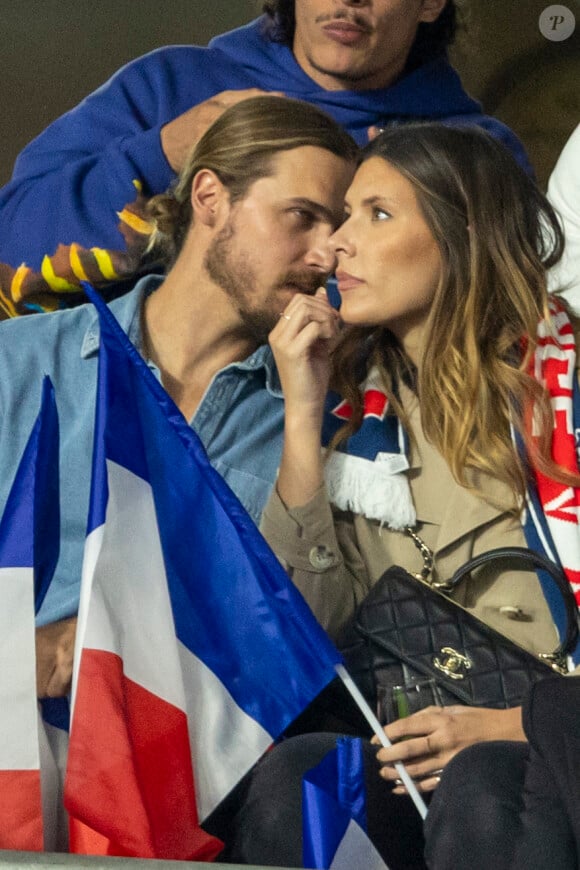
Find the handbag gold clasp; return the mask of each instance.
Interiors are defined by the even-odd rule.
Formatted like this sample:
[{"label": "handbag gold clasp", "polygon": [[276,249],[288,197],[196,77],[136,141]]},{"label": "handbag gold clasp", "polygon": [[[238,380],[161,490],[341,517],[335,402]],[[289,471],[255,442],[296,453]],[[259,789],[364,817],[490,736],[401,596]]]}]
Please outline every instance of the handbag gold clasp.
[{"label": "handbag gold clasp", "polygon": [[464,679],[468,671],[472,666],[472,662],[470,658],[458,652],[450,647],[443,647],[440,651],[442,658],[435,656],[433,659],[433,665],[444,674],[451,679],[456,680]]}]

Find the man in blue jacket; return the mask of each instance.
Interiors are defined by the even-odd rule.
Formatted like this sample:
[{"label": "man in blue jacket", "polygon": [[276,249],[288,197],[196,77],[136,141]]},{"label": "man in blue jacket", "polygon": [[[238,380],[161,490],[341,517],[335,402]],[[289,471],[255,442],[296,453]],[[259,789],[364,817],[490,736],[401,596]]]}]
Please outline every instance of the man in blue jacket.
[{"label": "man in blue jacket", "polygon": [[113,78],[49,127],[23,150],[16,162],[13,179],[0,193],[0,310],[6,316],[59,306],[73,300],[80,280],[87,278],[98,285],[135,277],[150,230],[143,207],[151,196],[165,190],[175,179],[192,144],[228,105],[267,90],[314,103],[333,117],[361,144],[367,141],[370,127],[426,118],[457,124],[478,124],[506,143],[526,166],[523,146],[506,126],[481,113],[481,107],[466,94],[445,53],[455,31],[455,0],[266,0],[263,17],[212,40],[207,48],[188,46],[163,47],[123,67]]},{"label": "man in blue jacket", "polygon": [[[336,258],[329,240],[342,218],[345,193],[352,177],[357,149],[352,139],[328,116],[305,102],[267,96],[237,104],[217,119],[192,151],[174,191],[156,198],[157,244],[168,264],[167,275],[144,275],[132,290],[110,304],[116,319],[203,443],[209,459],[257,523],[274,482],[282,448],[284,402],[267,337],[295,293],[314,294],[335,266]],[[38,410],[43,376],[48,373],[54,385],[60,428],[60,552],[55,574],[38,616],[37,655],[39,696],[58,696],[68,690],[88,510],[100,334],[97,315],[92,305],[85,305],[39,317],[19,317],[0,324],[0,415],[5,423],[0,430],[0,516],[4,508],[13,479]]]}]

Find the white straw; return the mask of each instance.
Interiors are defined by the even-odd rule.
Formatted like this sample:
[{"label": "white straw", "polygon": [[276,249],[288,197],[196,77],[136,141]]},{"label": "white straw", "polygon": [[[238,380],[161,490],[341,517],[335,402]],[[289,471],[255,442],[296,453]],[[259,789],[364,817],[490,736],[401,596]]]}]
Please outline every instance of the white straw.
[{"label": "white straw", "polygon": [[[337,664],[335,668],[339,676],[383,746],[389,749],[392,745],[372,710],[343,665]],[[401,762],[396,762],[394,766],[397,772],[422,819],[426,818],[427,808],[414,782]]]}]

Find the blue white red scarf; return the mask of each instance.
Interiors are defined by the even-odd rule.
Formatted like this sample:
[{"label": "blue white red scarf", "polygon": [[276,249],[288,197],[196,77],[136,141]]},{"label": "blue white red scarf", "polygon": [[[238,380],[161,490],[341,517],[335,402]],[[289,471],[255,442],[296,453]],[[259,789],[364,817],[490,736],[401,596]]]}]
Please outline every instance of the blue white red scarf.
[{"label": "blue white red scarf", "polygon": [[[391,413],[387,414],[388,402],[379,371],[372,368],[362,388],[364,392],[363,422],[359,429],[328,458],[325,468],[326,484],[330,501],[338,507],[377,520],[393,529],[403,529],[416,523],[416,515],[406,474],[408,467],[408,438],[398,418]],[[327,395],[321,442],[326,447],[334,435],[352,415],[352,407],[335,392]]]},{"label": "blue white red scarf", "polygon": [[[557,299],[553,298],[550,303],[551,320],[539,323],[536,350],[530,362],[529,373],[545,386],[549,393],[554,414],[554,429],[552,441],[552,457],[562,467],[577,473],[580,465],[580,396],[576,368],[576,350],[574,333],[567,315]],[[524,533],[529,547],[544,554],[563,568],[580,607],[580,488],[557,483],[534,468],[534,484],[528,488],[527,507],[523,520]],[[530,412],[530,423],[533,435],[533,408]],[[551,597],[545,586],[546,596],[552,605]]]},{"label": "blue white red scarf", "polygon": [[[330,456],[326,468],[326,482],[331,502],[341,509],[353,511],[398,530],[415,524],[416,516],[406,473],[408,467],[408,439],[397,416],[387,413],[388,403],[378,370],[372,369],[362,387],[364,394],[363,422],[360,428]],[[545,386],[550,395],[555,421],[552,443],[552,456],[560,466],[579,473],[580,413],[580,391],[576,374],[576,349],[572,327],[565,311],[557,300],[550,301],[550,319],[539,323],[536,349],[530,363],[529,373]],[[562,566],[580,607],[580,489],[557,483],[534,469],[534,479],[529,488],[522,524],[528,546]],[[335,433],[353,413],[351,407],[335,393],[329,393],[326,404],[323,431],[323,444],[327,445]],[[550,584],[543,584],[549,604],[557,607]],[[557,625],[562,620],[554,613]],[[530,410],[530,426],[534,418]]]}]

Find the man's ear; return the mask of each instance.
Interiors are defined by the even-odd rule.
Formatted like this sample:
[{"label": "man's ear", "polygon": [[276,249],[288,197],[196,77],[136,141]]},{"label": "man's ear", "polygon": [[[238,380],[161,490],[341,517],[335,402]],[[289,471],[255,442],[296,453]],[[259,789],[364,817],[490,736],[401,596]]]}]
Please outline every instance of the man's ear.
[{"label": "man's ear", "polygon": [[432,23],[437,19],[444,9],[447,4],[447,0],[423,0],[422,7],[419,17],[419,21],[425,23]]},{"label": "man's ear", "polygon": [[229,201],[228,192],[215,172],[209,169],[201,169],[196,174],[192,182],[191,201],[195,222],[200,222],[208,226],[214,225],[221,206]]}]

